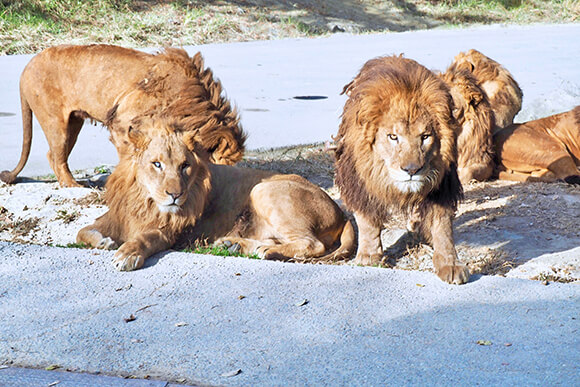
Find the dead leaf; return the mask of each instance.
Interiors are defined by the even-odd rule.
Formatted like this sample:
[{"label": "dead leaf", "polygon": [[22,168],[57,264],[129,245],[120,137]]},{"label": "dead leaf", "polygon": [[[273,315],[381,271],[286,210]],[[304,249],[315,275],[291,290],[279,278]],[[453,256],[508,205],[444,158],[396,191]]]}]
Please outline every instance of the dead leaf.
[{"label": "dead leaf", "polygon": [[241,276],[241,273],[237,272],[239,273],[235,273],[235,276]]},{"label": "dead leaf", "polygon": [[512,346],[512,343],[505,343],[504,346],[508,347]]},{"label": "dead leaf", "polygon": [[45,369],[45,370],[50,371],[55,370],[61,368],[61,366],[56,364],[54,364],[47,366]]},{"label": "dead leaf", "polygon": [[238,300],[242,300],[243,299],[247,297],[243,295],[239,295],[238,298]]},{"label": "dead leaf", "polygon": [[296,304],[296,306],[300,307],[305,305],[309,303],[309,300],[307,299],[305,299],[300,302],[301,303]]},{"label": "dead leaf", "polygon": [[184,378],[179,378],[175,380],[177,383],[185,383],[186,381],[186,379]]},{"label": "dead leaf", "polygon": [[492,344],[492,342],[488,340],[478,340],[475,342],[479,345],[484,346],[491,346]]},{"label": "dead leaf", "polygon": [[236,369],[238,370],[235,370],[225,373],[220,376],[224,377],[232,377],[240,374],[243,371],[240,369]]},{"label": "dead leaf", "polygon": [[425,285],[423,284],[417,283],[416,286],[421,287],[425,287]]},{"label": "dead leaf", "polygon": [[127,318],[122,319],[127,323],[135,320],[136,320],[136,317],[132,314]]},{"label": "dead leaf", "polygon": [[177,327],[179,327],[188,326],[189,324],[185,322],[179,322],[174,325]]}]

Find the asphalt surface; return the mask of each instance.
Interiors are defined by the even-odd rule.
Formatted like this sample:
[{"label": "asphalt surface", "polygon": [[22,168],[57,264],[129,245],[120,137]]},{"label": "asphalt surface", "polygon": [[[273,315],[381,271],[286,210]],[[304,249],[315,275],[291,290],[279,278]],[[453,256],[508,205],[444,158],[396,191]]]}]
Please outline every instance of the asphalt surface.
[{"label": "asphalt surface", "polygon": [[[163,385],[170,381],[201,385],[376,385],[395,384],[580,385],[580,288],[577,283],[561,284],[488,276],[475,276],[464,286],[444,285],[433,273],[347,266],[309,265],[164,252],[149,260],[145,269],[130,273],[115,272],[110,262],[112,252],[0,243],[0,365],[0,385],[46,385],[75,376],[93,385],[120,385],[130,379],[88,380],[106,376],[149,378]],[[507,66],[525,91],[521,117],[543,116],[579,105],[580,24],[563,26],[497,27],[358,36],[340,35],[331,38],[213,45],[188,48],[191,53],[200,50],[241,111],[251,148],[325,141],[335,132],[344,98],[337,94],[366,60],[378,55],[402,52],[431,68],[444,69],[458,51],[476,48]],[[2,169],[15,166],[20,150],[21,133],[17,91],[18,74],[30,57],[0,57],[0,111],[7,113],[0,116],[0,162]],[[83,168],[117,161],[104,129],[86,127],[73,153],[72,168]],[[37,127],[26,176],[49,172],[41,131]],[[59,368],[40,382],[34,382],[48,371],[37,371],[55,365]],[[296,100],[293,96],[328,96],[318,100]]]}]

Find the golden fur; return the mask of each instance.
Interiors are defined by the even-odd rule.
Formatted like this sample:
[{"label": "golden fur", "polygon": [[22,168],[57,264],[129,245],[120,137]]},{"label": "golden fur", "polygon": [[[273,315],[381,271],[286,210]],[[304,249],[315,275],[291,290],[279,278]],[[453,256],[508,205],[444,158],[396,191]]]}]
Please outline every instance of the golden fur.
[{"label": "golden fur", "polygon": [[504,129],[497,133],[494,138],[498,162],[499,178],[503,180],[552,182],[558,180],[563,180],[572,184],[580,184],[580,105],[573,110],[521,124],[515,124]]},{"label": "golden fur", "polygon": [[158,115],[172,116],[183,128],[197,132],[203,146],[211,155],[212,161],[224,164],[232,164],[240,160],[243,154],[245,137],[240,126],[237,114],[223,96],[221,84],[215,80],[210,69],[204,69],[203,58],[199,52],[191,59],[183,49],[169,48],[156,55],[111,45],[99,45],[77,46],[63,45],[47,49],[33,57],[22,73],[20,87],[24,139],[21,157],[17,167],[12,171],[3,171],[0,177],[4,182],[12,183],[27,161],[32,140],[32,115],[35,115],[45,134],[50,148],[48,155],[49,162],[60,184],[64,186],[78,186],[68,167],[67,161],[85,119],[101,122],[107,125],[111,132],[111,139],[121,156],[126,150],[127,141],[126,134],[130,123],[135,117]]},{"label": "golden fur", "polygon": [[484,181],[492,176],[494,169],[494,154],[492,136],[494,125],[494,116],[484,91],[478,86],[476,80],[470,72],[464,69],[450,68],[440,76],[448,86],[454,103],[453,115],[457,122],[459,131],[457,139],[458,159],[457,167],[460,180],[464,184],[472,180]]},{"label": "golden fur", "polygon": [[464,69],[470,71],[477,81],[477,85],[485,92],[495,117],[495,123],[498,130],[512,124],[515,116],[521,109],[523,94],[518,84],[509,71],[500,64],[476,50],[472,49],[466,52],[462,52],[455,56],[454,61],[447,70],[449,72]]},{"label": "golden fur", "polygon": [[118,270],[133,270],[141,267],[147,257],[174,245],[179,240],[216,242],[247,254],[256,253],[265,259],[288,259],[296,257],[333,259],[349,256],[354,248],[355,239],[354,228],[337,205],[321,189],[299,176],[213,164],[204,159],[204,153],[198,153],[195,136],[173,124],[169,125],[163,121],[149,121],[136,126],[141,129],[131,131],[128,137],[134,149],[133,156],[124,156],[106,184],[106,202],[110,210],[93,224],[79,231],[77,240],[98,248],[113,248],[120,245],[113,262]]},{"label": "golden fur", "polygon": [[436,273],[444,281],[458,284],[467,282],[469,275],[468,269],[458,262],[453,239],[452,223],[457,204],[463,193],[456,169],[456,124],[451,112],[452,100],[447,87],[436,75],[413,60],[394,56],[374,59],[367,62],[353,81],[343,88],[349,97],[345,104],[337,139],[336,181],[346,206],[353,211],[359,228],[358,249],[355,262],[359,264],[374,264],[382,259],[383,250],[380,237],[381,228],[392,212],[399,212],[420,219],[419,230],[434,247],[433,261]]}]

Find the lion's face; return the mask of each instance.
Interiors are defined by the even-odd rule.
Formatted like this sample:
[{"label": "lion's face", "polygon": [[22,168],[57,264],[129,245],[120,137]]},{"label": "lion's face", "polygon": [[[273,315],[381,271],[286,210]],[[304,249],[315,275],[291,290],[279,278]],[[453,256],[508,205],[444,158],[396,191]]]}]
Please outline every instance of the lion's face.
[{"label": "lion's face", "polygon": [[184,141],[183,136],[178,133],[158,133],[153,135],[145,149],[140,154],[137,160],[137,180],[145,189],[149,198],[155,203],[161,212],[170,213],[178,213],[187,201],[198,174],[206,172],[207,168],[197,154],[190,150]]},{"label": "lion's face", "polygon": [[427,185],[430,189],[437,178],[439,169],[434,162],[434,156],[438,153],[439,145],[436,134],[429,116],[425,114],[420,116],[411,122],[407,118],[388,115],[378,122],[373,145],[373,152],[375,159],[375,165],[383,165],[390,181],[397,189],[404,193],[417,193],[422,191]]}]

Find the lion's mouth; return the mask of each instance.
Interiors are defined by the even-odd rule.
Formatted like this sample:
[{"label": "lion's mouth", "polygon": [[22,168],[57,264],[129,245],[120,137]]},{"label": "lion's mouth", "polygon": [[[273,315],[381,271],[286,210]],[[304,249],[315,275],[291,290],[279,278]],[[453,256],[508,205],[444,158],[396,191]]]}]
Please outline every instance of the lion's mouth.
[{"label": "lion's mouth", "polygon": [[181,208],[182,207],[175,203],[171,203],[173,204],[159,204],[158,207],[161,212],[168,213],[177,213]]}]

